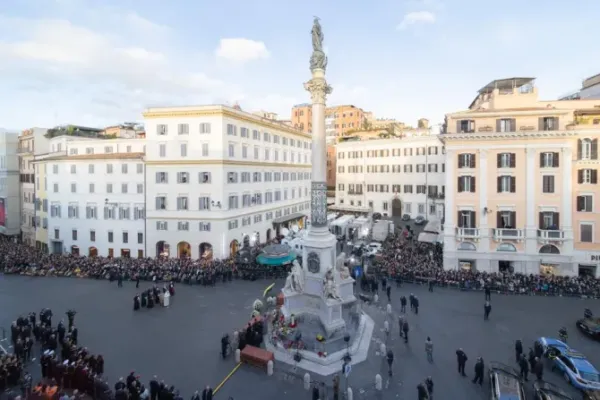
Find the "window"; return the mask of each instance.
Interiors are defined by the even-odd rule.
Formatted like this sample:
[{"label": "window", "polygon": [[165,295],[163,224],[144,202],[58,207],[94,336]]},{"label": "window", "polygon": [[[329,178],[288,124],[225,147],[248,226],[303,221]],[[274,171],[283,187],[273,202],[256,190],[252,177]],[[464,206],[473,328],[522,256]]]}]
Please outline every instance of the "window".
[{"label": "window", "polygon": [[227,177],[227,182],[230,183],[237,183],[238,181],[238,173],[236,172],[228,172]]},{"label": "window", "polygon": [[159,157],[166,157],[166,144],[159,144]]},{"label": "window", "polygon": [[88,167],[88,173],[90,174],[94,174],[95,167],[94,164],[89,164]]},{"label": "window", "polygon": [[577,196],[577,211],[580,212],[592,212],[593,210],[593,196],[591,195],[579,195],[581,196]]},{"label": "window", "polygon": [[113,153],[113,147],[111,146],[105,146],[104,151],[104,152],[108,154]]},{"label": "window", "polygon": [[204,157],[208,157],[209,155],[209,144],[207,143],[203,143],[202,146],[202,156]]},{"label": "window", "polygon": [[177,177],[177,179],[178,183],[182,184],[186,184],[189,183],[189,173],[187,172],[178,172]]},{"label": "window", "polygon": [[159,210],[166,210],[167,206],[167,200],[166,196],[157,196],[156,199],[156,209]]},{"label": "window", "polygon": [[228,226],[229,230],[235,229],[238,228],[238,220],[232,220],[228,222]]},{"label": "window", "polygon": [[543,175],[542,184],[542,192],[545,193],[554,193],[555,191],[555,177],[552,175]]},{"label": "window", "polygon": [[475,168],[476,166],[476,156],[475,154],[467,153],[463,153],[458,155],[458,168]]},{"label": "window", "polygon": [[156,172],[156,183],[168,183],[168,176],[167,172]]},{"label": "window", "polygon": [[501,176],[497,177],[497,192],[500,193],[515,193],[516,189],[516,178],[511,176]]},{"label": "window", "polygon": [[580,242],[588,243],[592,243],[593,241],[593,224],[589,223],[580,223]]},{"label": "window", "polygon": [[499,229],[515,229],[516,223],[516,212],[510,211],[498,211],[497,214],[497,222],[496,227]]},{"label": "window", "polygon": [[187,157],[187,143],[181,143],[180,146],[180,156],[183,157]]},{"label": "window", "polygon": [[161,136],[166,135],[167,135],[168,131],[168,126],[165,124],[158,124],[157,127],[157,135]]},{"label": "window", "polygon": [[539,229],[544,230],[559,230],[559,213],[555,212],[539,212]]},{"label": "window", "polygon": [[389,205],[387,201],[383,201],[385,202],[382,202],[382,207],[383,211],[388,211],[388,209]]},{"label": "window", "polygon": [[137,164],[136,167],[136,171],[138,174],[142,174],[144,171],[144,164]]},{"label": "window", "polygon": [[515,132],[516,128],[516,120],[514,119],[497,119],[496,122],[496,131],[499,132]]},{"label": "window", "polygon": [[112,174],[113,172],[113,165],[111,164],[107,164],[106,167],[106,173],[108,174]]},{"label": "window", "polygon": [[94,193],[95,191],[95,185],[94,183],[90,183],[89,186],[89,193]]},{"label": "window", "polygon": [[554,131],[558,130],[559,126],[559,122],[558,117],[540,117],[539,120],[539,130],[542,131]]},{"label": "window", "polygon": [[231,209],[237,209],[239,204],[239,197],[236,195],[230,195],[228,198],[228,208]]},{"label": "window", "polygon": [[259,159],[259,154],[260,150],[258,146],[255,146],[254,149],[254,159],[257,160]]},{"label": "window", "polygon": [[90,233],[90,240],[91,242],[95,242],[96,238],[96,232],[93,230],[91,230]]},{"label": "window", "polygon": [[248,138],[249,136],[249,132],[248,128],[244,127],[241,127],[240,130],[240,137],[244,138]]},{"label": "window", "polygon": [[228,153],[229,157],[235,157],[235,145],[231,143],[228,146]]},{"label": "window", "polygon": [[584,139],[578,139],[578,159],[581,160],[591,159],[595,160],[598,159],[598,139],[591,139],[588,138]]},{"label": "window", "polygon": [[199,133],[202,134],[210,134],[211,132],[211,124],[209,123],[201,123],[199,126]]},{"label": "window", "polygon": [[93,206],[90,205],[86,206],[86,218],[89,219],[97,219],[97,210],[96,206]]},{"label": "window", "polygon": [[425,194],[426,192],[426,185],[416,185],[416,193],[419,194]]},{"label": "window", "polygon": [[77,230],[72,230],[72,240],[75,241],[76,241],[78,237],[77,232]]},{"label": "window", "polygon": [[231,124],[227,124],[227,135],[236,136],[237,134],[237,128],[235,125]]},{"label": "window", "polygon": [[471,133],[475,132],[475,121],[473,120],[458,120],[457,123],[457,127],[456,129],[457,133]]},{"label": "window", "polygon": [[243,147],[242,145],[242,158],[247,158],[248,156],[248,146],[244,145]]},{"label": "window", "polygon": [[79,208],[77,204],[70,204],[68,207],[68,218],[72,218],[77,219],[79,216]]},{"label": "window", "polygon": [[58,171],[59,169],[57,164],[55,164],[51,167],[53,167],[53,174],[58,174]]},{"label": "window", "polygon": [[512,153],[499,153],[501,154],[497,154],[497,167],[500,168],[515,168],[516,154]]},{"label": "window", "polygon": [[184,196],[180,196],[178,197],[177,198],[177,209],[180,210],[188,210],[188,197]]},{"label": "window", "polygon": [[428,164],[428,172],[431,173],[437,173],[438,171],[438,164]]},{"label": "window", "polygon": [[128,184],[126,183],[122,183],[121,193],[125,194],[128,193]]},{"label": "window", "polygon": [[422,215],[425,214],[425,204],[421,203],[419,203],[418,206],[418,214]]},{"label": "window", "polygon": [[131,153],[132,151],[132,146],[128,145],[127,147],[126,145],[126,153]]},{"label": "window", "polygon": [[199,183],[206,184],[210,183],[210,172],[200,172],[199,175]]},{"label": "window", "polygon": [[76,174],[76,165],[71,165],[70,168],[70,173],[72,174]]},{"label": "window", "polygon": [[137,184],[137,192],[138,194],[142,194],[144,191],[144,185],[142,184]]},{"label": "window", "polygon": [[106,188],[106,192],[109,193],[113,193],[113,185],[111,183],[107,183]]},{"label": "window", "polygon": [[178,124],[178,134],[181,135],[188,135],[189,133],[189,125],[187,124]]},{"label": "window", "polygon": [[166,221],[157,221],[157,228],[155,229],[164,231],[168,230],[168,222]]},{"label": "window", "polygon": [[76,187],[77,187],[76,183],[71,183],[71,193],[75,193],[77,192]]},{"label": "window", "polygon": [[544,153],[540,153],[540,167],[545,168],[550,168],[559,167],[559,153],[555,152],[542,152]]},{"label": "window", "polygon": [[476,215],[474,211],[473,211],[462,210],[458,211],[458,216],[457,220],[459,229],[460,228],[476,228]]},{"label": "window", "polygon": [[59,191],[59,185],[56,183],[54,183],[53,186],[53,191],[54,193],[58,193]]},{"label": "window", "polygon": [[86,154],[88,154],[89,155],[94,154],[94,149],[91,147],[87,147],[86,150]]},{"label": "window", "polygon": [[113,243],[114,239],[114,235],[112,231],[109,231],[107,234],[107,238],[109,243]]},{"label": "window", "polygon": [[458,191],[459,193],[464,192],[468,192],[475,193],[476,191],[476,181],[475,177],[471,176],[459,176],[458,179]]},{"label": "window", "polygon": [[128,172],[128,164],[122,164],[121,166],[121,170],[122,174],[127,174]]},{"label": "window", "polygon": [[403,188],[405,194],[413,193],[413,185],[409,184],[405,184]]},{"label": "window", "polygon": [[581,184],[597,184],[598,180],[598,173],[597,175],[598,170],[596,169],[582,169],[578,170],[578,183]]},{"label": "window", "polygon": [[199,197],[199,210],[209,210],[210,208],[210,197],[206,196],[202,197]]},{"label": "window", "polygon": [[116,217],[115,208],[111,206],[105,206],[104,209],[104,219],[106,220],[111,219],[115,219]]}]

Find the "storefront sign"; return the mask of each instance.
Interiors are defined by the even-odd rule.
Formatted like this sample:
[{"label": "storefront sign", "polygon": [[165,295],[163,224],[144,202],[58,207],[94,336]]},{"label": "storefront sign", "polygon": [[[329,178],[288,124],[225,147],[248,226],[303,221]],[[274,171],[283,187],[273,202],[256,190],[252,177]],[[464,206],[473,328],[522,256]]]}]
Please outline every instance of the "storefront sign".
[{"label": "storefront sign", "polygon": [[598,255],[591,255],[591,257],[590,257],[592,262],[600,262],[600,254],[596,254]]}]

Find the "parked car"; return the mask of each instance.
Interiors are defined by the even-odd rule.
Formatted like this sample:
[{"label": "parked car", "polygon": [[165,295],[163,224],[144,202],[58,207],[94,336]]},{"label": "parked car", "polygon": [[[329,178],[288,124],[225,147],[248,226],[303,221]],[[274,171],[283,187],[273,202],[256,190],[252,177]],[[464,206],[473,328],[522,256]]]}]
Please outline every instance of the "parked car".
[{"label": "parked car", "polygon": [[409,214],[403,214],[401,220],[404,221],[410,221],[411,218]]},{"label": "parked car", "polygon": [[415,218],[415,225],[422,225],[426,223],[427,222],[426,218],[420,215]]},{"label": "parked car", "polygon": [[490,362],[489,372],[490,390],[490,399],[495,400],[524,400],[526,399],[522,380],[518,372],[511,367],[497,362]]},{"label": "parked car", "polygon": [[567,395],[564,391],[555,385],[548,382],[542,381],[535,381],[533,387],[534,385],[535,400],[574,400],[572,396]]},{"label": "parked car", "polygon": [[597,340],[600,340],[600,318],[594,317],[592,311],[588,309],[586,309],[584,314],[584,318],[577,320],[576,325],[581,332],[590,337]]},{"label": "parked car", "polygon": [[379,254],[382,248],[382,246],[381,244],[376,242],[371,242],[367,247],[367,253],[369,256],[373,256]]},{"label": "parked car", "polygon": [[570,347],[565,343],[556,339],[545,337],[541,337],[536,342],[540,344],[544,350],[544,355],[549,358],[552,365],[552,370],[561,372],[566,382],[570,383],[571,385],[580,390],[600,390],[600,374],[596,368],[589,362],[583,354]]},{"label": "parked car", "polygon": [[381,219],[383,214],[375,212],[377,213],[373,213],[372,217],[373,221],[377,221]]}]

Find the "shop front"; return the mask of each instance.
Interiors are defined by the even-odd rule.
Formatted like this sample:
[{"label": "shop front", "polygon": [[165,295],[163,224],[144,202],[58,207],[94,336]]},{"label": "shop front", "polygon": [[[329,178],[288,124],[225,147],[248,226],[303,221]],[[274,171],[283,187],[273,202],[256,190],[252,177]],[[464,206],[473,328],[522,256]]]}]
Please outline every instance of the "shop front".
[{"label": "shop front", "polygon": [[463,271],[476,271],[476,261],[474,260],[467,260],[459,259],[458,262],[459,269]]},{"label": "shop front", "polygon": [[595,253],[593,252],[586,252],[577,257],[578,261],[578,276],[589,276],[597,278],[600,278],[600,252]]},{"label": "shop front", "polygon": [[300,229],[303,229],[305,225],[306,215],[302,213],[294,213],[273,219],[272,223],[277,235],[280,235],[282,228],[290,229],[291,227],[296,226]]}]

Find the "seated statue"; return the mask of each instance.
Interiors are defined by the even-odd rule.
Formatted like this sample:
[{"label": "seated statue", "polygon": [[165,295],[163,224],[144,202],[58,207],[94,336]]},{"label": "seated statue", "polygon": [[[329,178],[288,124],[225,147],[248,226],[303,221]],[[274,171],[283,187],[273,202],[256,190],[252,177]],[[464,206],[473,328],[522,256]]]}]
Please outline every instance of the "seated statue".
[{"label": "seated statue", "polygon": [[346,265],[345,267],[346,254],[343,252],[339,254],[339,255],[336,259],[336,269],[339,273],[342,280],[344,280],[350,277],[350,273],[349,269]]},{"label": "seated statue", "polygon": [[336,286],[334,278],[333,269],[331,268],[326,273],[323,285],[323,294],[326,299],[331,298],[331,299],[342,300],[337,290],[337,286]]}]

